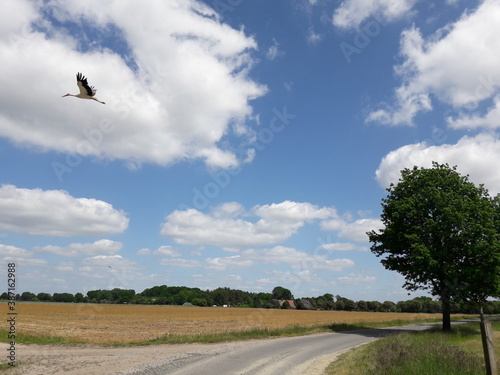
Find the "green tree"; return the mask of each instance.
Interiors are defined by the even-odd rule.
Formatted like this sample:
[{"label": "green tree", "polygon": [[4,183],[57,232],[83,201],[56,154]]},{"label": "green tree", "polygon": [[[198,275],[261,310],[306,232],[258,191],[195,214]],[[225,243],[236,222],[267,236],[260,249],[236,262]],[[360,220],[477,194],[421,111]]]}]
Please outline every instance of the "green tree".
[{"label": "green tree", "polygon": [[281,308],[282,309],[290,309],[292,308],[288,300],[286,300],[282,303]]},{"label": "green tree", "polygon": [[84,302],[85,300],[85,298],[82,293],[78,292],[79,293],[76,293],[74,297],[75,297],[74,302],[79,303]]},{"label": "green tree", "polygon": [[344,302],[344,310],[347,311],[354,311],[356,308],[357,307],[356,302],[352,301],[354,300],[346,299]]},{"label": "green tree", "polygon": [[380,302],[376,301],[368,301],[367,303],[368,311],[377,312],[379,312],[382,306],[382,305]]},{"label": "green tree", "polygon": [[397,301],[397,312],[408,312],[408,307],[407,302],[403,301],[399,301],[398,303]]},{"label": "green tree", "polygon": [[357,302],[357,310],[360,311],[368,311],[368,309],[366,301],[362,300],[361,300]]},{"label": "green tree", "polygon": [[294,299],[294,298],[290,290],[280,286],[278,286],[273,289],[272,294],[273,299],[284,300],[289,300]]},{"label": "green tree", "polygon": [[386,312],[396,312],[397,310],[397,308],[395,304],[391,301],[384,301],[382,305],[383,309],[385,309]]},{"label": "green tree", "polygon": [[345,301],[343,300],[337,300],[337,302],[335,304],[335,309],[339,311],[341,311],[345,309]]},{"label": "green tree", "polygon": [[28,292],[23,292],[21,295],[21,301],[34,301],[32,300],[36,298],[36,296],[34,293]]},{"label": "green tree", "polygon": [[440,301],[429,301],[426,306],[428,314],[429,313],[439,313],[442,309],[442,307]]},{"label": "green tree", "polygon": [[52,301],[52,296],[51,294],[42,292],[37,295],[37,298],[39,301],[48,302]]},{"label": "green tree", "polygon": [[450,313],[453,301],[465,300],[476,303],[483,304],[489,296],[498,296],[500,292],[500,202],[499,198],[491,199],[483,185],[476,186],[458,173],[455,167],[434,163],[432,168],[422,168],[404,169],[397,185],[392,184],[388,189],[389,195],[383,201],[382,221],[386,228],[377,231],[372,231],[367,233],[372,244],[371,251],[378,256],[386,256],[381,261],[385,268],[397,271],[404,275],[406,279],[404,286],[407,290],[414,291],[420,289],[429,290],[431,294],[440,298],[443,306],[443,330],[451,329]]},{"label": "green tree", "polygon": [[194,306],[203,306],[201,307],[207,306],[207,302],[206,299],[202,298],[193,298],[191,302]]},{"label": "green tree", "polygon": [[334,298],[332,294],[328,293],[327,293],[322,296],[322,298],[327,302],[332,301],[333,303],[334,299]]},{"label": "green tree", "polygon": [[70,293],[54,293],[53,296],[53,301],[56,302],[74,302],[74,295]]},{"label": "green tree", "polygon": [[407,302],[407,306],[408,312],[415,313],[423,312],[422,311],[422,303],[418,300],[412,300]]}]

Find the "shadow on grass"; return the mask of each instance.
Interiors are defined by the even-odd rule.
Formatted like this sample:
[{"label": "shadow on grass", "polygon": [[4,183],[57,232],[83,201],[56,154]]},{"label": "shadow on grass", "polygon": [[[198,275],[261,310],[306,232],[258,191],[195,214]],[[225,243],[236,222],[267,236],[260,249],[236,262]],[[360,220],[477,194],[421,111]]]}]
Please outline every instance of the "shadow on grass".
[{"label": "shadow on grass", "polygon": [[[442,323],[437,319],[433,319],[431,320],[418,322],[402,321],[398,321],[386,322],[378,324],[363,325],[341,324],[336,324],[329,326],[330,330],[338,333],[362,335],[366,337],[379,338],[405,333],[425,331],[438,332],[442,332]],[[471,323],[471,321],[452,321],[452,329],[449,333],[454,336],[458,332],[463,336],[474,335],[479,331],[479,325],[475,329],[475,326],[469,326],[458,331],[456,326]]]}]

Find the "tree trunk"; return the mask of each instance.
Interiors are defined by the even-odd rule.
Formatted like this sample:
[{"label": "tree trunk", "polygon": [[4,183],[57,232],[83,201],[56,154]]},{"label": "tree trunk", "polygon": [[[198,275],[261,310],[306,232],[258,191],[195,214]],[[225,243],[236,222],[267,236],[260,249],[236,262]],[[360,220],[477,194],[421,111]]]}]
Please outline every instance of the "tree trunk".
[{"label": "tree trunk", "polygon": [[442,302],[443,306],[442,313],[443,318],[442,323],[442,327],[443,331],[450,331],[451,329],[451,305],[450,301],[448,297],[444,296],[444,298],[442,298]]}]

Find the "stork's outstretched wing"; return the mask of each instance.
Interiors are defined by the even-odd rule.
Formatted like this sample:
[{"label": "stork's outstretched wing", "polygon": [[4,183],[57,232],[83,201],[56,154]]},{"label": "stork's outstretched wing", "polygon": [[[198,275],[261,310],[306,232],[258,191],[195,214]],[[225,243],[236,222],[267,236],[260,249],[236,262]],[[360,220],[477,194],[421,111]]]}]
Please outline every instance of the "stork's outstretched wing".
[{"label": "stork's outstretched wing", "polygon": [[77,84],[79,88],[81,96],[82,95],[86,95],[90,97],[94,96],[96,93],[96,91],[94,87],[89,85],[86,78],[81,73],[77,73],[76,77],[77,79]]}]

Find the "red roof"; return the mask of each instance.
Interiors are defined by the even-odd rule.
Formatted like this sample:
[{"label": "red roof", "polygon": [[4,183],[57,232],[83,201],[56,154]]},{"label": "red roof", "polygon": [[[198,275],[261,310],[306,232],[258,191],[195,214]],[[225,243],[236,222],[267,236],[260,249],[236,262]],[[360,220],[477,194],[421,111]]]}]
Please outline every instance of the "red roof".
[{"label": "red roof", "polygon": [[291,308],[296,308],[294,300],[279,300],[280,307],[282,307],[283,303],[286,301],[288,302]]}]

